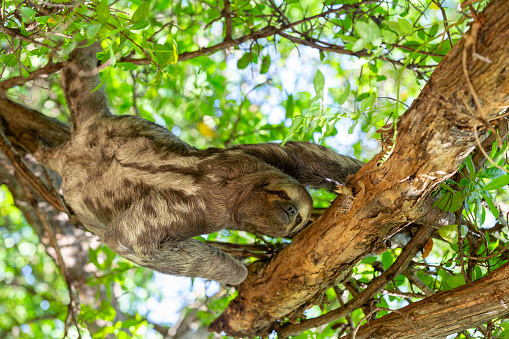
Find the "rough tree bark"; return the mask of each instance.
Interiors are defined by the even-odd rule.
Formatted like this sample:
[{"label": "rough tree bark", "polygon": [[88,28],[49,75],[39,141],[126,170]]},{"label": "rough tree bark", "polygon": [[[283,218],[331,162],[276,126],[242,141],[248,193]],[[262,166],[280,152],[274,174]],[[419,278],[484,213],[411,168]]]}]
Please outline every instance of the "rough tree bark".
[{"label": "rough tree bark", "polygon": [[[489,59],[491,63],[472,58],[472,48],[462,39],[441,62],[420,95],[399,121],[397,140],[391,155],[385,162],[380,163],[385,154],[380,154],[364,166],[349,184],[355,195],[353,199],[343,195],[338,197],[324,215],[311,227],[302,232],[268,264],[254,268],[244,283],[240,285],[238,296],[211,326],[211,330],[237,336],[265,335],[279,328],[278,320],[301,318],[302,311],[321,301],[326,290],[343,281],[355,264],[382,244],[393,229],[414,220],[424,212],[421,207],[426,198],[440,183],[454,174],[464,159],[475,146],[474,124],[479,124],[479,117],[493,116],[509,105],[509,50],[505,47],[509,34],[509,1],[495,0],[490,3],[483,13],[484,22],[475,40],[477,53]],[[464,49],[466,58],[465,65],[475,93],[480,102],[483,113],[479,110],[474,101],[474,94],[469,87],[462,60]]]},{"label": "rough tree bark", "polygon": [[[361,327],[354,338],[358,339],[398,338],[399,339],[444,338],[448,335],[459,332],[467,328],[475,327],[495,318],[506,316],[509,312],[509,265],[507,263],[486,277],[446,292],[440,292],[424,300],[414,303],[395,312],[371,322]],[[345,339],[353,337],[349,335]]]}]

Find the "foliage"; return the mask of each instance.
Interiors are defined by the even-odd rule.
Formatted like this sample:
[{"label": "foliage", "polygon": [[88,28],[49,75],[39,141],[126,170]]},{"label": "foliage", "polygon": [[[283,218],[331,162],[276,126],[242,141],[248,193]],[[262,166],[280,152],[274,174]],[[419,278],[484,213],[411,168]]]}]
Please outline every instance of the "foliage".
[{"label": "foliage", "polygon": [[[176,1],[104,0],[66,2],[62,0],[42,1],[5,0],[1,3],[0,58],[2,89],[7,89],[8,96],[48,115],[69,123],[69,117],[56,75],[44,70],[59,62],[82,41],[102,41],[103,52],[99,53],[104,87],[109,94],[111,110],[117,114],[134,114],[167,127],[184,140],[200,148],[272,141],[303,140],[327,144],[344,153],[368,160],[378,151],[379,129],[398,118],[421,90],[434,67],[464,33],[469,17],[458,9],[458,1],[422,1],[294,0]],[[489,164],[476,171],[472,159],[467,158],[463,177],[453,178],[441,186],[437,207],[462,215],[462,223],[443,227],[434,238],[431,254],[415,258],[412,270],[418,278],[434,291],[448,290],[484,276],[506,261],[507,219],[509,208],[505,191],[509,175]],[[69,293],[56,264],[15,205],[8,191],[3,188],[0,209],[0,338],[62,338],[66,324]],[[112,333],[117,338],[163,337],[161,326],[153,324],[155,304],[165,299],[150,270],[138,267],[118,257],[105,246],[94,244],[89,251],[90,273],[85,285],[105,287],[93,303],[82,302],[78,321],[85,337],[102,338]],[[324,304],[305,311],[306,317],[316,317],[340,306],[393,263],[408,239],[404,232],[392,239],[392,248],[384,254],[367,257],[353,269],[351,281],[328,290]],[[196,278],[194,286],[187,282],[189,298],[185,298],[180,313],[189,322],[164,319],[162,325],[175,326],[170,331],[206,327],[231,300],[233,291],[223,286],[215,296],[210,296],[215,284],[206,286]],[[393,279],[375,299],[379,308],[396,309],[424,296],[421,290],[402,275]],[[363,310],[358,309],[345,318],[319,328],[306,331],[297,337],[335,338],[365,322]],[[227,241],[241,245],[260,244],[274,248],[290,240],[284,239],[257,238],[247,233],[222,231],[208,236],[207,240]],[[502,147],[493,146],[490,156],[498,165],[507,169],[505,141]],[[334,196],[324,192],[313,192],[317,208],[326,208]],[[494,332],[508,336],[509,326],[503,320],[497,320]],[[457,335],[463,338],[481,335],[473,329]],[[77,338],[76,328],[72,326],[67,337]],[[485,260],[470,260],[466,257],[490,257]],[[373,316],[380,317],[388,313],[382,309]],[[484,7],[484,2],[475,3],[476,11]]]}]

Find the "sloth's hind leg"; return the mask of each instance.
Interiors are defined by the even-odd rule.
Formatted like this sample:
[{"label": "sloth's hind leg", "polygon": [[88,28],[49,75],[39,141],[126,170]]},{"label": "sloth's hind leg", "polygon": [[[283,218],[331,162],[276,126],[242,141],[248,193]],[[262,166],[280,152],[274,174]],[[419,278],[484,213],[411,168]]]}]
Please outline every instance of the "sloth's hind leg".
[{"label": "sloth's hind leg", "polygon": [[34,154],[35,159],[41,164],[47,167],[61,175],[65,156],[64,155],[64,151],[67,146],[67,142],[58,146],[50,148],[45,148],[41,145],[39,148]]}]

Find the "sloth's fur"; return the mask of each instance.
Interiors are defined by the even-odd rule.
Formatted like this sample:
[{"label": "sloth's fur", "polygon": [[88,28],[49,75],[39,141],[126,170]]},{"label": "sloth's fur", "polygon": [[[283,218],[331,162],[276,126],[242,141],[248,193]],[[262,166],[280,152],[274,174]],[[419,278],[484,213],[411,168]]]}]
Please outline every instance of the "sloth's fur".
[{"label": "sloth's fur", "polygon": [[278,144],[241,145],[226,149],[197,149],[183,142],[163,127],[133,116],[112,116],[107,107],[107,98],[103,89],[91,92],[101,81],[96,73],[98,44],[84,48],[78,48],[71,54],[60,75],[60,81],[70,110],[73,127],[70,141],[55,148],[39,150],[35,157],[62,177],[62,191],[66,201],[78,219],[116,253],[140,265],[168,274],[206,278],[230,284],[238,284],[246,278],[247,270],[242,264],[229,255],[192,238],[224,229],[244,230],[277,237],[289,236],[301,230],[307,223],[312,211],[312,200],[304,186],[324,187],[332,191],[337,183],[344,183],[347,175],[357,172],[363,163],[355,159],[337,154],[328,148],[305,142],[288,142],[282,147]]}]

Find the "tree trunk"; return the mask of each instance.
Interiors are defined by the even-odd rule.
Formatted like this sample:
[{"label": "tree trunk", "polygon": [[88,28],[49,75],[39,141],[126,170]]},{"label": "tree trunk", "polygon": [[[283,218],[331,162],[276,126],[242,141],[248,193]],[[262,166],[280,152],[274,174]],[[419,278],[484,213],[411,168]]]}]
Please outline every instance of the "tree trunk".
[{"label": "tree trunk", "polygon": [[[235,336],[266,335],[279,327],[278,321],[288,318],[291,322],[302,316],[302,311],[321,301],[326,290],[342,281],[359,261],[382,244],[394,228],[402,226],[416,219],[423,214],[422,205],[426,198],[440,183],[454,174],[465,158],[475,147],[474,123],[478,125],[479,118],[496,114],[509,105],[509,78],[508,74],[509,52],[506,46],[509,35],[509,1],[495,0],[488,5],[484,12],[485,21],[476,39],[476,53],[490,59],[491,63],[472,58],[472,48],[462,39],[441,62],[419,96],[398,123],[396,143],[390,157],[383,163],[384,154],[380,154],[366,164],[349,184],[356,197],[339,196],[323,216],[311,227],[298,234],[290,244],[266,265],[253,267],[249,276],[240,286],[238,296],[211,326],[211,330]],[[483,112],[475,105],[473,95],[468,85],[469,77]],[[464,49],[468,76],[464,73],[462,59]]]}]

